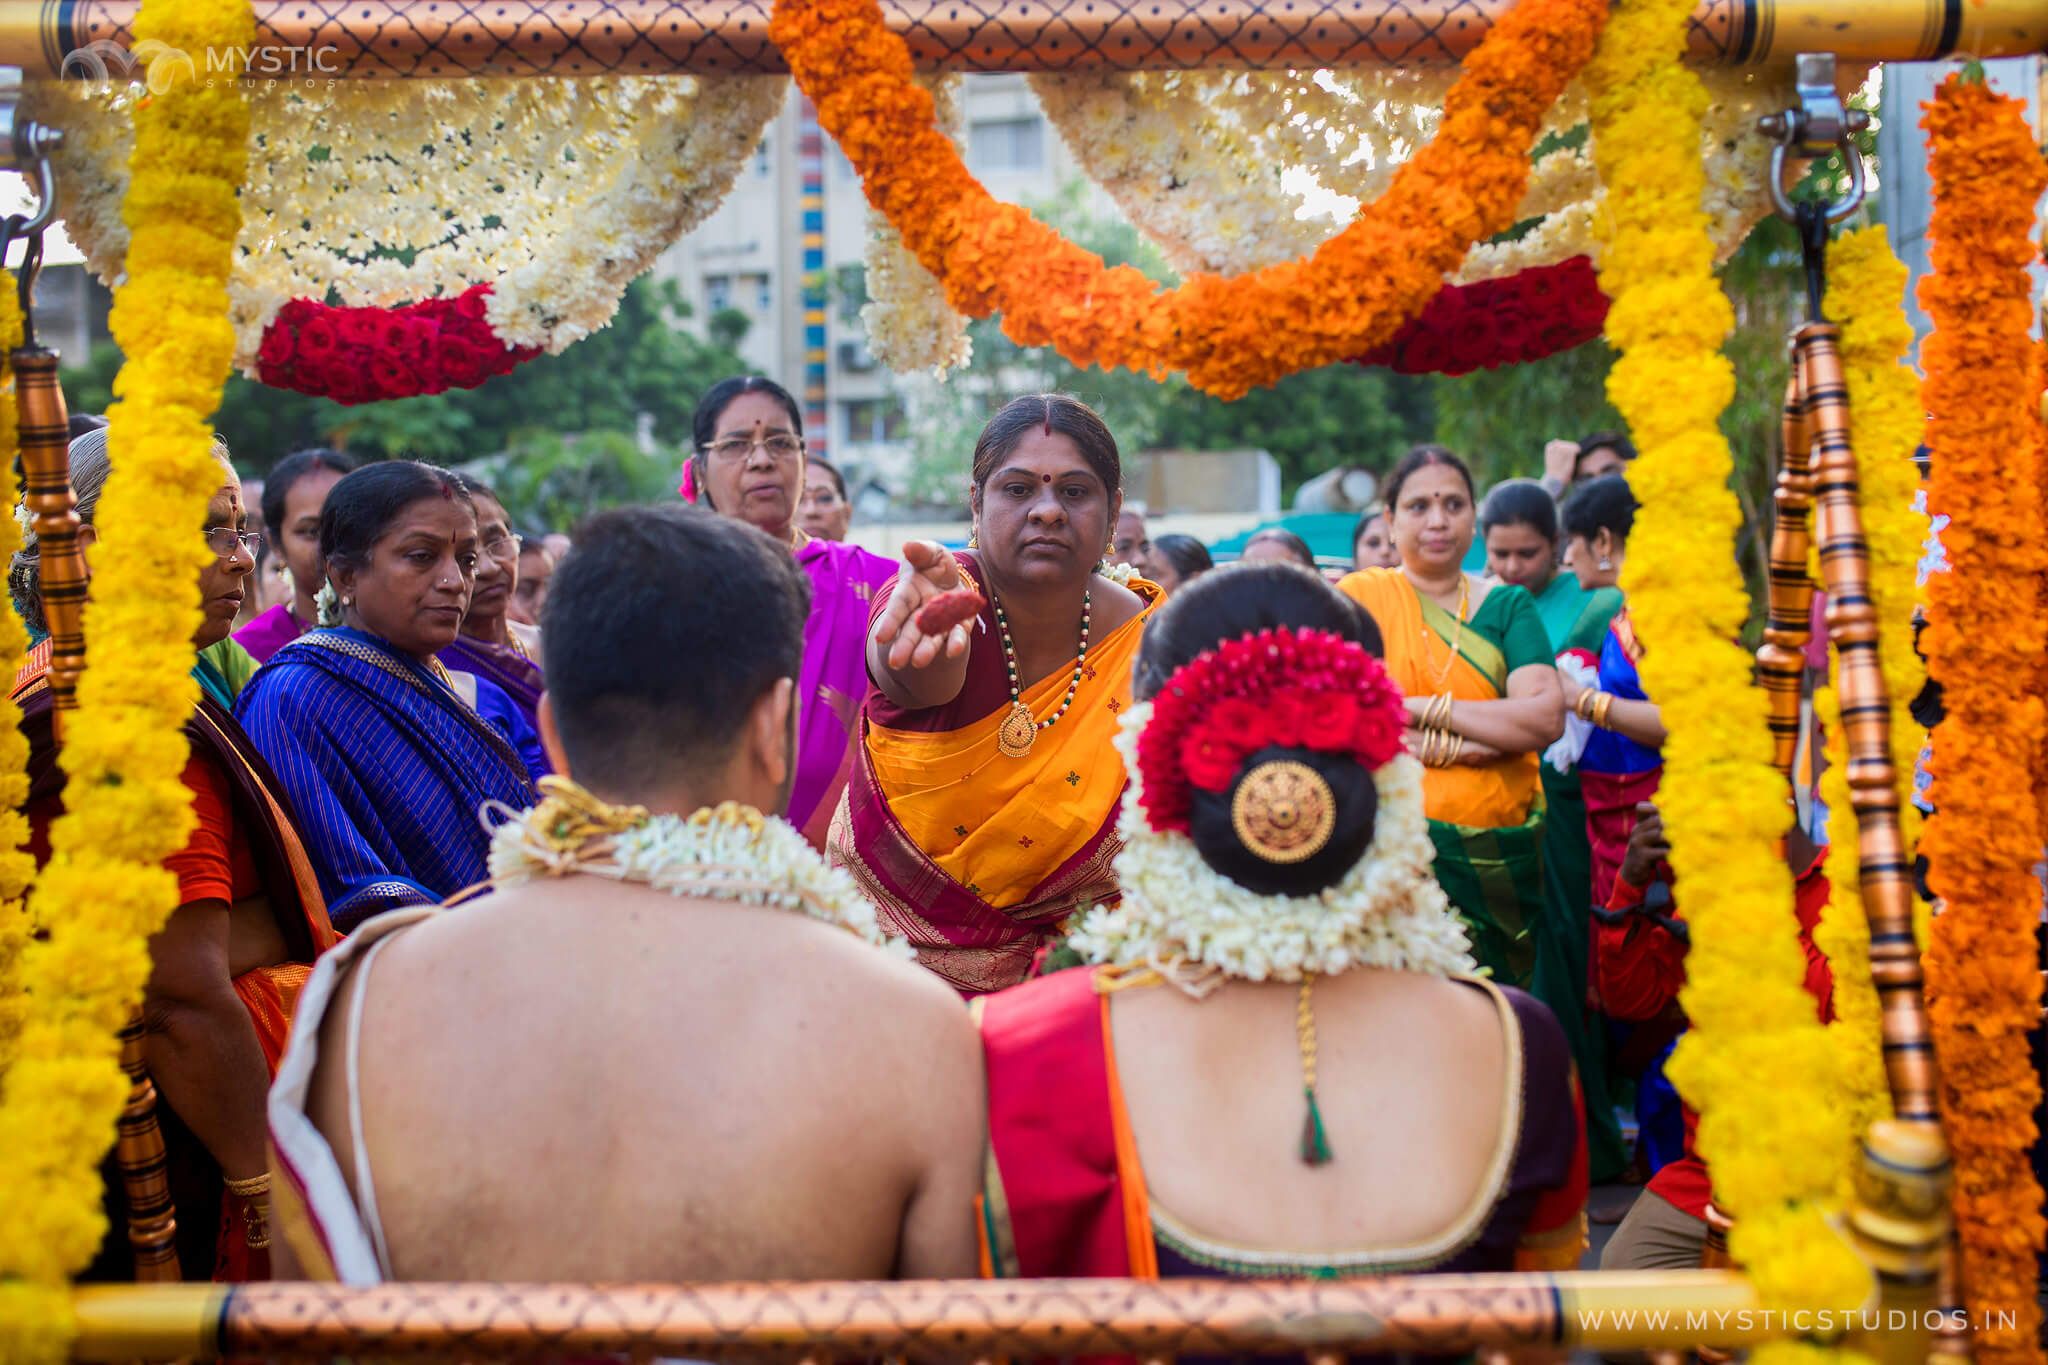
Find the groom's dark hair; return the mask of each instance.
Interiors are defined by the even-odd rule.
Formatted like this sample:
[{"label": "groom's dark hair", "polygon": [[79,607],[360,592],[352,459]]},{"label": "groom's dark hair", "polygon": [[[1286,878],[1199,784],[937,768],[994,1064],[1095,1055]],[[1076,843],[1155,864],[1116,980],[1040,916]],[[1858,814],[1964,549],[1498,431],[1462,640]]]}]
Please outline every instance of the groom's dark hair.
[{"label": "groom's dark hair", "polygon": [[746,524],[690,505],[671,504],[606,511],[584,523],[551,580],[542,620],[545,683],[565,756],[579,777],[612,791],[659,787],[681,770],[696,773],[728,759],[752,707],[779,679],[799,677],[811,587],[788,548]]}]

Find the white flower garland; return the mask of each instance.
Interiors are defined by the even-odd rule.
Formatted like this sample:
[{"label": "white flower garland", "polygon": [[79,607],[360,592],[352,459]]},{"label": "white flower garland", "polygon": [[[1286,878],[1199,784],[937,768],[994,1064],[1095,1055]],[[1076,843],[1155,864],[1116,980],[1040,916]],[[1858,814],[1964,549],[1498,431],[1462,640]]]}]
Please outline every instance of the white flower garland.
[{"label": "white flower garland", "polygon": [[543,877],[581,874],[640,884],[675,895],[720,900],[798,912],[847,931],[906,962],[915,956],[906,939],[885,933],[873,904],[861,895],[849,872],[829,865],[789,823],[731,801],[687,815],[652,815],[634,827],[567,845],[543,824],[556,814],[547,801],[523,813],[494,801],[485,806],[485,823],[491,837],[488,866],[494,886],[516,885]]},{"label": "white flower garland", "polygon": [[[859,313],[873,352],[880,362],[898,375],[927,370],[942,380],[948,371],[966,366],[973,356],[967,318],[952,309],[939,280],[902,244],[901,235],[882,213],[871,208],[867,213],[867,236],[863,257],[868,300]],[[957,144],[962,140],[964,124],[960,75],[918,78],[935,101],[937,125]]]},{"label": "white flower garland", "polygon": [[1249,891],[1207,865],[1188,835],[1154,831],[1144,817],[1137,742],[1154,709],[1148,701],[1127,710],[1115,741],[1130,778],[1117,828],[1125,846],[1114,862],[1123,897],[1115,908],[1092,908],[1068,942],[1088,963],[1151,967],[1191,994],[1202,994],[1222,976],[1251,980],[1299,981],[1306,972],[1324,976],[1362,965],[1441,974],[1477,972],[1465,929],[1430,870],[1435,855],[1423,809],[1421,764],[1404,752],[1374,772],[1378,801],[1373,838],[1365,853],[1340,882],[1313,896],[1262,895]]},{"label": "white flower garland", "polygon": [[[344,306],[385,306],[456,294],[477,282],[494,284],[487,318],[502,342],[557,352],[608,322],[627,284],[720,203],[785,96],[785,77],[733,76],[447,81],[335,81],[252,100],[251,146],[236,270],[231,285],[239,367],[252,374],[264,329],[293,297],[325,302],[331,290]],[[65,129],[58,176],[67,231],[103,281],[121,276],[129,238],[119,216],[138,85],[31,81],[27,98],[37,117]]]},{"label": "white flower garland", "polygon": [[[1378,198],[1399,166],[1434,133],[1455,68],[1412,71],[1218,72],[1062,72],[1031,77],[1041,104],[1080,164],[1177,269],[1236,275],[1308,254],[1346,226],[1342,217],[1309,208],[1313,186],[1358,203]],[[1709,183],[1704,200],[1721,259],[1726,259],[1769,210],[1769,144],[1754,126],[1760,114],[1785,105],[1789,85],[1759,82],[1744,72],[1703,72],[1713,101],[1702,128]],[[1474,247],[1453,282],[1471,283],[1600,251],[1592,231],[1601,192],[1587,149],[1560,146],[1536,163],[1518,218],[1540,220],[1519,239]],[[1584,91],[1575,83],[1546,117],[1545,133],[1559,133],[1584,123]]]}]

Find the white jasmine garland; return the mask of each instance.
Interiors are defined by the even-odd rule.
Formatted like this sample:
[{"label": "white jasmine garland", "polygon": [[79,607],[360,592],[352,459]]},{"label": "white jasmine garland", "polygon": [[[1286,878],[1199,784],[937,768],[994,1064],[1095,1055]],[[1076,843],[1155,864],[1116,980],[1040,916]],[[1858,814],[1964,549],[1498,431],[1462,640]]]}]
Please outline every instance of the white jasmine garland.
[{"label": "white jasmine garland", "polygon": [[[867,211],[867,238],[863,255],[867,300],[859,314],[875,357],[899,375],[928,370],[941,380],[949,370],[964,367],[972,358],[967,319],[950,307],[943,285],[902,242],[901,235],[879,211]],[[934,98],[938,125],[957,145],[962,135],[961,77],[957,75],[918,78]]]},{"label": "white jasmine garland", "polygon": [[484,825],[490,836],[488,868],[493,885],[517,885],[547,876],[587,875],[640,884],[680,897],[698,897],[797,912],[847,931],[866,942],[908,962],[915,956],[906,939],[885,933],[875,909],[843,868],[831,867],[788,822],[731,801],[687,815],[655,814],[634,827],[567,846],[542,826],[549,803],[523,812],[493,801],[485,806]]},{"label": "white jasmine garland", "polygon": [[1142,576],[1138,568],[1129,564],[1114,564],[1104,561],[1097,566],[1096,573],[1112,582],[1122,586],[1128,586],[1130,582]]},{"label": "white jasmine garland", "polygon": [[[1434,134],[1456,67],[1409,70],[1066,72],[1035,75],[1031,81],[1045,111],[1081,165],[1178,270],[1236,275],[1309,254],[1347,225],[1348,215],[1329,209],[1329,194],[1360,204],[1378,198],[1401,165]],[[1702,72],[1712,102],[1703,122],[1702,153],[1708,173],[1703,201],[1721,260],[1732,253],[1771,207],[1768,182],[1770,144],[1756,129],[1757,118],[1788,103],[1789,84],[1736,71]],[[1593,227],[1602,193],[1584,140],[1578,147],[1558,146],[1536,161],[1517,218],[1534,224],[1517,239],[1475,246],[1452,282],[1471,283],[1601,252]],[[1546,117],[1544,134],[1564,133],[1585,123],[1584,89],[1575,82]]]},{"label": "white jasmine garland", "polygon": [[[252,374],[264,330],[289,299],[337,300],[345,306],[387,306],[456,294],[476,283],[494,284],[487,318],[501,341],[557,351],[608,323],[627,284],[719,204],[785,96],[788,78],[659,76],[485,81],[341,80],[279,91],[260,90],[253,99],[249,170],[241,198],[243,222],[230,289],[238,368]],[[27,98],[37,117],[64,129],[58,177],[66,228],[96,274],[110,284],[123,272],[128,236],[119,214],[132,142],[132,108],[143,87],[110,82],[31,81]]]},{"label": "white jasmine garland", "polygon": [[1338,883],[1312,896],[1261,895],[1248,890],[1208,866],[1187,834],[1154,831],[1144,817],[1137,742],[1154,709],[1148,701],[1126,711],[1115,742],[1130,777],[1117,827],[1125,846],[1114,862],[1123,898],[1116,907],[1090,909],[1068,943],[1088,963],[1153,967],[1190,994],[1204,994],[1223,977],[1290,982],[1366,965],[1442,975],[1477,972],[1466,931],[1431,872],[1434,852],[1423,809],[1421,764],[1402,752],[1373,773],[1378,800],[1373,838],[1365,853]]}]

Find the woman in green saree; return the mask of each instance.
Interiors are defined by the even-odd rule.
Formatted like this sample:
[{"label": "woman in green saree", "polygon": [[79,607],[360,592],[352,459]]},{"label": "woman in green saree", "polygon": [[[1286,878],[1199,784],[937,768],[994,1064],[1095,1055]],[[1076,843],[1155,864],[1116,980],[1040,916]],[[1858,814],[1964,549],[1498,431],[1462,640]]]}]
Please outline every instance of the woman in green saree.
[{"label": "woman in green saree", "polygon": [[1520,586],[1467,576],[1461,566],[1475,539],[1476,512],[1470,476],[1461,460],[1439,446],[1413,450],[1387,478],[1388,508],[1401,567],[1355,572],[1338,585],[1373,615],[1383,634],[1387,670],[1406,695],[1411,747],[1427,766],[1424,789],[1439,882],[1468,925],[1476,957],[1502,983],[1529,989],[1534,979],[1544,902],[1542,845],[1545,816],[1537,758],[1564,730],[1563,704],[1549,640],[1534,602]]},{"label": "woman in green saree", "polygon": [[[1595,1181],[1613,1178],[1626,1166],[1627,1154],[1606,1090],[1606,1031],[1587,1011],[1592,863],[1584,801],[1569,744],[1562,742],[1547,751],[1539,770],[1546,812],[1542,846],[1543,909],[1530,990],[1558,1015],[1578,1064],[1586,1098],[1589,1152]],[[1561,677],[1585,686],[1596,676],[1599,647],[1623,599],[1618,587],[1583,588],[1574,574],[1559,567],[1559,513],[1549,493],[1535,480],[1517,479],[1495,484],[1480,509],[1479,524],[1487,548],[1489,573],[1504,582],[1519,585],[1533,596]]]}]

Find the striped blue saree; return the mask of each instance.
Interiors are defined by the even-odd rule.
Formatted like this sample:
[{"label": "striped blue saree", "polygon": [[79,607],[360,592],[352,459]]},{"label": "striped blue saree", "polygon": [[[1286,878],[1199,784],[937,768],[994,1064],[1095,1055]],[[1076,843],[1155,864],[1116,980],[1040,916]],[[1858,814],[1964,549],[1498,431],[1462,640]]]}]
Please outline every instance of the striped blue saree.
[{"label": "striped blue saree", "polygon": [[487,842],[478,809],[491,799],[522,809],[533,803],[530,761],[516,741],[471,710],[434,674],[372,635],[349,629],[313,631],[281,649],[244,689],[236,716],[274,771],[299,816],[335,929],[347,933],[374,914],[405,905],[435,904],[486,877]]}]

